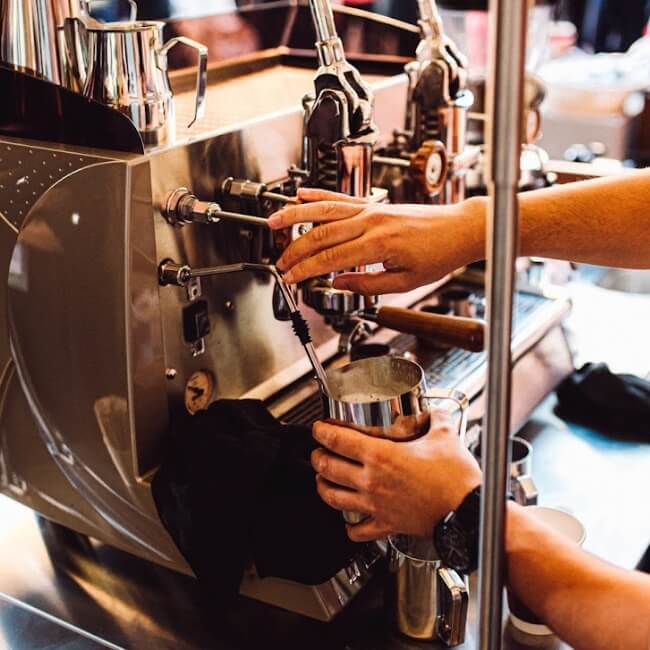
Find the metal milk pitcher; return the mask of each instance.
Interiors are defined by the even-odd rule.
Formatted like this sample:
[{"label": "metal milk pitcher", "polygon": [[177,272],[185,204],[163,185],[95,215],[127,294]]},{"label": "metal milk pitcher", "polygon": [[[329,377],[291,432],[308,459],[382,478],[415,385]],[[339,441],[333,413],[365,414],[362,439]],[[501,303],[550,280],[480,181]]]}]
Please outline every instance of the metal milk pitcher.
[{"label": "metal milk pitcher", "polygon": [[185,37],[176,37],[162,45],[163,22],[152,21],[131,22],[84,25],[88,36],[88,70],[83,92],[85,96],[112,107],[127,115],[138,129],[145,144],[154,146],[173,143],[175,136],[175,118],[173,96],[167,72],[168,68],[167,55],[172,47],[181,44],[194,48],[198,54],[198,63],[195,110],[190,126],[204,114],[207,83],[208,50],[205,46]]},{"label": "metal milk pitcher", "polygon": [[385,593],[385,602],[392,625],[399,633],[419,641],[442,641],[448,648],[464,643],[467,622],[469,595],[466,579],[453,570],[443,566],[437,555],[432,540],[402,535],[388,537],[388,556],[389,568]]},{"label": "metal milk pitcher", "polygon": [[[61,84],[69,89],[82,94],[87,77],[88,55],[88,27],[100,27],[102,23],[91,16],[90,11],[94,0],[55,0],[57,13],[57,33],[59,51]],[[129,21],[134,22],[137,18],[138,7],[135,0],[125,0],[130,9]]]},{"label": "metal milk pitcher", "polygon": [[[359,360],[342,367],[327,372],[328,389],[329,393],[326,397],[326,416],[345,425],[368,435],[402,441],[412,440],[422,436],[428,431],[430,420],[429,412],[432,400],[450,400],[456,403],[460,411],[459,434],[464,437],[467,422],[468,398],[462,392],[451,389],[427,388],[424,370],[415,362],[402,358],[383,356]],[[365,518],[364,514],[347,512],[343,514],[348,523],[357,524]]]},{"label": "metal milk pitcher", "polygon": [[53,0],[0,0],[0,62],[23,69],[31,73],[55,83],[60,83],[56,30],[56,18]]}]

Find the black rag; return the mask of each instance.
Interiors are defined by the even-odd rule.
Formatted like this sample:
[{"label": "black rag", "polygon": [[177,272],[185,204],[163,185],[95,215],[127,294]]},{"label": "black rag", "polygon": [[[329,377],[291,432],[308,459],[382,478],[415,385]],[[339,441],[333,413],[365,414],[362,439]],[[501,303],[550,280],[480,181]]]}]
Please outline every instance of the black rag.
[{"label": "black rag", "polygon": [[273,576],[312,585],[323,583],[348,564],[359,548],[348,539],[341,513],[329,508],[318,495],[310,457],[314,445],[309,427],[282,424],[271,415],[261,402],[254,400],[219,400],[206,411],[181,417],[172,424],[168,452],[152,483],[153,496],[161,520],[211,600],[224,605],[237,593],[245,570],[253,560],[259,577]]},{"label": "black rag", "polygon": [[590,363],[577,370],[560,384],[557,390],[558,404],[555,412],[562,417],[609,433],[632,434],[650,434],[650,382],[634,375],[612,373],[607,365]]}]

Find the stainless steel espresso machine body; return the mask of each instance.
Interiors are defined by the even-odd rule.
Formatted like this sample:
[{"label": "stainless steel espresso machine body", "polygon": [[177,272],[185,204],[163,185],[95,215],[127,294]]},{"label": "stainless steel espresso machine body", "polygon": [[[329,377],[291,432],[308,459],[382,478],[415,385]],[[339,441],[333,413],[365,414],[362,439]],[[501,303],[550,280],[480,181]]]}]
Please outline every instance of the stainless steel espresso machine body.
[{"label": "stainless steel espresso machine body", "polygon": [[[254,269],[255,264],[271,265],[288,239],[302,234],[301,229],[274,237],[260,221],[292,198],[298,185],[310,181],[305,165],[305,126],[319,97],[304,110],[303,98],[314,91],[314,74],[337,48],[319,45],[320,62],[313,52],[312,17],[308,5],[289,2],[249,9],[235,15],[259,39],[250,52],[208,64],[205,117],[188,127],[196,108],[196,72],[184,69],[170,74],[176,110],[176,143],[146,148],[134,124],[115,111],[49,82],[0,66],[0,81],[20,100],[0,108],[0,262],[8,279],[0,300],[0,490],[56,522],[145,559],[185,573],[192,573],[159,520],[151,494],[151,479],[161,461],[169,423],[175,412],[200,410],[219,398],[253,397],[264,400],[274,414],[288,421],[309,423],[320,414],[321,401],[300,341],[293,335],[274,275]],[[362,51],[347,51],[360,76],[342,71],[357,96],[374,97],[374,111],[359,103],[362,129],[338,141],[342,146],[387,147],[393,130],[406,123],[405,109],[412,85],[403,68],[413,57],[419,36],[416,28],[341,7],[335,13],[343,44],[347,33],[367,35]],[[514,338],[514,422],[518,423],[570,368],[571,360],[560,325],[568,304],[535,290],[520,295]],[[322,585],[309,586],[257,576],[252,566],[241,585],[241,593],[321,620],[333,619],[367,583],[379,555],[365,547],[350,565]],[[370,322],[363,342],[379,343],[423,365],[429,385],[461,389],[473,400],[470,421],[481,418],[485,368],[484,354],[389,330]],[[485,302],[482,285],[457,277],[404,295],[387,297],[381,308],[408,308],[428,314],[444,306],[481,319]],[[333,366],[347,361],[340,353],[341,330],[301,302],[318,357]],[[161,265],[171,262],[195,269],[251,264],[240,272],[189,278],[179,286],[160,284]],[[361,179],[352,165],[337,173],[356,187]],[[170,22],[168,36],[181,27]],[[21,101],[38,96],[40,103]]]}]

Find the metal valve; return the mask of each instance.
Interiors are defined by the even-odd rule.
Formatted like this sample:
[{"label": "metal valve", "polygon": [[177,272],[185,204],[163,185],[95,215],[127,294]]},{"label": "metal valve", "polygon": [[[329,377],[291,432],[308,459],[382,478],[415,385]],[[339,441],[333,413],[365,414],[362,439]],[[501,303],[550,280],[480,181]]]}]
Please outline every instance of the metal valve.
[{"label": "metal valve", "polygon": [[201,201],[186,188],[182,187],[175,190],[168,195],[163,208],[162,214],[170,224],[179,227],[186,224],[195,223],[217,224],[222,220],[231,220],[264,227],[269,227],[266,219],[245,214],[224,211],[218,203]]},{"label": "metal valve", "polygon": [[449,168],[446,149],[442,142],[438,141],[426,141],[419,148],[411,158],[410,167],[411,177],[423,194],[427,196],[433,196],[439,194],[443,188],[446,180]]}]

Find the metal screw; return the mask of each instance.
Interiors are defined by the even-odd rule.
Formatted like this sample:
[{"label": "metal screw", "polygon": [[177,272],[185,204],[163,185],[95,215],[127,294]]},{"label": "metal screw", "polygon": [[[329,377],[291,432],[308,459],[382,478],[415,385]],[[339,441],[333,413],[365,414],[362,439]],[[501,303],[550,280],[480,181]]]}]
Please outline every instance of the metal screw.
[{"label": "metal screw", "polygon": [[174,368],[167,368],[165,372],[165,376],[167,380],[172,380],[176,378],[177,374],[177,370]]},{"label": "metal screw", "polygon": [[231,300],[227,300],[224,304],[225,309],[229,312],[233,312],[235,310],[235,306],[233,302]]}]

